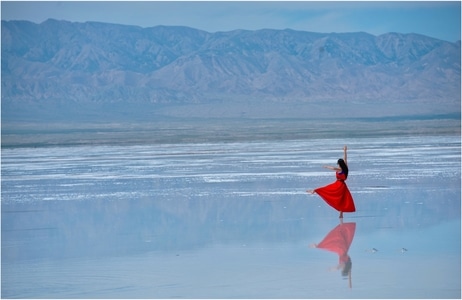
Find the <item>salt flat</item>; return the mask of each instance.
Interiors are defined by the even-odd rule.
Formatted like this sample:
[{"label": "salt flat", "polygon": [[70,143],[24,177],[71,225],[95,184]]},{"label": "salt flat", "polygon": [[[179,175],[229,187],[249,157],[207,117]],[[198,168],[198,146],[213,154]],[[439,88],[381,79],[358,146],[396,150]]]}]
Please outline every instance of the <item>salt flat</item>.
[{"label": "salt flat", "polygon": [[[436,135],[434,136],[360,137],[196,143],[28,147],[2,149],[2,298],[461,298],[460,216],[461,182],[460,135]],[[354,224],[355,230],[347,253],[352,262],[351,276],[344,277],[336,267],[340,259],[336,253],[309,246],[320,241],[341,225],[336,213],[317,196],[306,194],[304,190],[333,182],[335,174],[322,168],[326,164],[332,165],[341,157],[343,144],[348,144],[350,173],[347,183],[355,200],[357,212],[345,215],[343,225]]]}]

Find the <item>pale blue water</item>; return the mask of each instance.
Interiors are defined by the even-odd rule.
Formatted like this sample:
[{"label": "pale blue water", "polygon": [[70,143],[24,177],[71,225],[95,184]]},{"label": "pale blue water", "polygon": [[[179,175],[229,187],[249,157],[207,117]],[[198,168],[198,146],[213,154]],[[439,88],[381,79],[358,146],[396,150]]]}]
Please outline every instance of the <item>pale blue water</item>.
[{"label": "pale blue water", "polygon": [[[2,290],[2,298],[461,298],[460,216],[461,184],[460,136],[402,137],[194,144],[126,146],[94,146],[2,149]],[[333,165],[341,157],[343,144],[348,144],[350,173],[347,183],[355,200],[357,213],[345,214],[344,222],[356,222],[356,231],[348,253],[352,261],[351,284],[335,268],[339,261],[338,254],[310,247],[314,243],[318,243],[339,224],[338,213],[324,203],[318,196],[305,194],[305,190],[330,183],[336,178],[332,172],[322,168],[325,164]]]}]

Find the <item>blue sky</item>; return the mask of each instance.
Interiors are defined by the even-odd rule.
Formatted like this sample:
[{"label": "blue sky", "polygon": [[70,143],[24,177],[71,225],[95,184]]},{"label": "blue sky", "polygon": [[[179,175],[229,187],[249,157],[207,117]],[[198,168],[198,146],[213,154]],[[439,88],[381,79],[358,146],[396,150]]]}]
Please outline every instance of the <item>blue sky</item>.
[{"label": "blue sky", "polygon": [[211,32],[239,29],[255,30],[264,28],[281,29],[291,28],[297,30],[328,33],[333,32],[356,32],[361,31],[377,35],[389,32],[410,33],[417,33],[453,42],[461,39],[461,1],[455,1],[407,1],[339,1],[335,2],[325,1],[280,1],[204,1],[200,2],[190,1],[141,1],[137,2],[111,1],[84,1],[80,2],[62,1],[27,2],[23,1],[1,1],[1,20],[27,20],[39,23],[49,18],[79,22],[96,21],[150,27],[158,25],[183,25]]}]

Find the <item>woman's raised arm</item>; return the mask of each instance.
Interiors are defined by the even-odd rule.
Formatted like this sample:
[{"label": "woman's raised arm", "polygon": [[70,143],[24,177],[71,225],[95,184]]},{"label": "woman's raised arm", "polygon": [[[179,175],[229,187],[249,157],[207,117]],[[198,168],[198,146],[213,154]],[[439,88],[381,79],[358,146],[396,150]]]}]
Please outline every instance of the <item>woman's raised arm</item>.
[{"label": "woman's raised arm", "polygon": [[346,165],[348,166],[347,159],[347,146],[345,145],[343,149],[344,151],[344,160]]}]

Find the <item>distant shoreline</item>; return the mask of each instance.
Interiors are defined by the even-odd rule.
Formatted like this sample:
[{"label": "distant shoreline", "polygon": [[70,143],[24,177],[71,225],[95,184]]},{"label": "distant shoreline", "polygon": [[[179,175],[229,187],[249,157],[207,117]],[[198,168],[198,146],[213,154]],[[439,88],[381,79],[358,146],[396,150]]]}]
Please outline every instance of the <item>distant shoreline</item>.
[{"label": "distant shoreline", "polygon": [[404,136],[461,135],[461,121],[456,114],[439,115],[414,117],[366,118],[305,120],[299,119],[176,119],[148,122],[76,123],[49,123],[31,122],[11,123],[6,126],[2,125],[2,148],[33,147],[48,147],[98,145],[128,145],[199,143],[224,143],[257,141],[282,140],[298,140],[332,138],[356,138]]}]

